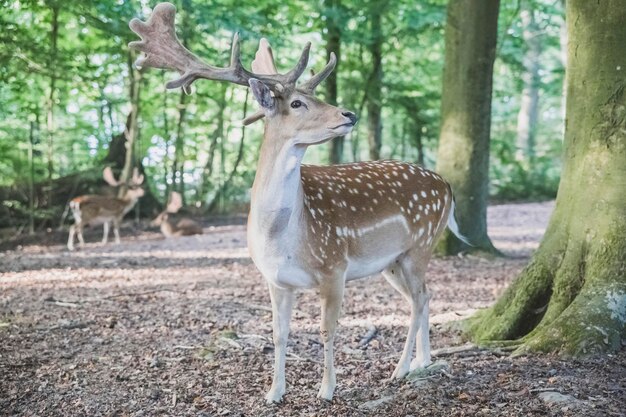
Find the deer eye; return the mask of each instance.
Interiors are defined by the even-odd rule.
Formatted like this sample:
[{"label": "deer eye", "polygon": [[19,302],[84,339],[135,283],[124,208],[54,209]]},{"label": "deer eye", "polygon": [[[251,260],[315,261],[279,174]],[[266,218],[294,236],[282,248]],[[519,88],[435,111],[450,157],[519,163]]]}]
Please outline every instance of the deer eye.
[{"label": "deer eye", "polygon": [[299,108],[304,104],[299,100],[295,100],[291,102],[290,106],[295,109],[298,108]]}]

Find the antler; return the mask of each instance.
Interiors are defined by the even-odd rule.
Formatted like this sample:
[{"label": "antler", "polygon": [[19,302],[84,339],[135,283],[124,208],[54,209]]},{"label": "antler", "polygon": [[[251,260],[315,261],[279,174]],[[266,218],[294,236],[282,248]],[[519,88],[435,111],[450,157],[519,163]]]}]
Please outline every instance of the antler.
[{"label": "antler", "polygon": [[140,176],[138,168],[134,167],[133,170],[131,179],[129,183],[135,186],[138,186],[142,184],[144,180],[144,177],[142,173]]},{"label": "antler", "polygon": [[139,57],[135,65],[175,70],[182,74],[180,78],[167,83],[166,87],[171,89],[181,87],[187,92],[194,81],[201,78],[219,81],[225,81],[247,86],[249,78],[256,78],[263,82],[277,94],[295,88],[295,84],[306,68],[311,44],[307,43],[296,66],[286,74],[256,74],[245,69],[241,63],[238,34],[234,35],[232,45],[230,66],[224,68],[211,66],[203,61],[183,46],[177,38],[174,27],[176,8],[170,3],[159,3],[146,23],[136,18],[131,20],[130,25],[131,30],[140,36],[142,40],[129,43],[129,47],[144,52],[145,56]]},{"label": "antler", "polygon": [[182,206],[182,199],[181,195],[177,192],[173,192],[170,194],[170,198],[166,208],[167,213],[176,213]]},{"label": "antler", "polygon": [[121,184],[118,180],[116,180],[111,168],[111,167],[107,166],[103,171],[103,179],[111,186],[117,186]]},{"label": "antler", "polygon": [[301,90],[308,94],[314,94],[316,87],[323,81],[327,78],[334,69],[337,61],[335,53],[331,51],[329,58],[329,60],[324,69],[315,75],[311,78],[299,88]]}]

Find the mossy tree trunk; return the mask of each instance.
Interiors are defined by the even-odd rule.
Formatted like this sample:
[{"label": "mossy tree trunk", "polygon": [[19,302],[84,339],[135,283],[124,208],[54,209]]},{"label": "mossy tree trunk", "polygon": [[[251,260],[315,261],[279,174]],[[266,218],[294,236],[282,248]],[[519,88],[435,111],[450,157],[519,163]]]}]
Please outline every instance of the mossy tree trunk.
[{"label": "mossy tree trunk", "polygon": [[567,103],[563,172],[555,209],[542,243],[529,264],[493,307],[470,319],[468,330],[470,336],[477,341],[519,340],[522,350],[554,351],[574,355],[619,349],[626,335],[626,25],[626,11],[621,0],[567,0],[566,12],[568,27]]},{"label": "mossy tree trunk", "polygon": [[438,253],[449,255],[465,250],[474,249],[497,254],[487,234],[486,214],[488,195],[488,175],[493,65],[496,47],[499,0],[487,0],[480,2],[472,2],[461,0],[452,0],[448,3],[445,42],[445,60],[442,96],[442,119],[437,161],[437,171],[451,183],[456,200],[456,216],[460,230],[474,244],[473,249],[448,232],[444,234],[437,248]]}]

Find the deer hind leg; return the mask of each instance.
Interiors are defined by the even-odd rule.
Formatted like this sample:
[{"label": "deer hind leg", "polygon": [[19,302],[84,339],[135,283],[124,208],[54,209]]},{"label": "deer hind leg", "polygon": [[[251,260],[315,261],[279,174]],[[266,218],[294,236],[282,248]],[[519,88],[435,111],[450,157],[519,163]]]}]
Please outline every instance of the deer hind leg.
[{"label": "deer hind leg", "polygon": [[334,341],[338,320],[340,314],[343,298],[345,283],[344,277],[333,277],[323,282],[320,288],[321,304],[321,325],[320,332],[323,343],[324,351],[324,372],[321,386],[317,396],[326,400],[332,400],[336,386],[336,372],[334,366]]},{"label": "deer hind leg", "polygon": [[429,337],[429,306],[430,294],[427,294],[425,303],[423,307],[420,326],[416,338],[416,356],[410,364],[410,371],[414,370],[418,368],[424,368],[431,364],[430,344]]},{"label": "deer hind leg", "polygon": [[83,226],[85,226],[81,223],[80,223],[75,224],[75,225],[80,247],[83,248],[85,244],[85,241],[83,235]]},{"label": "deer hind leg", "polygon": [[272,385],[265,398],[267,403],[273,403],[280,402],[286,390],[285,375],[285,370],[286,348],[289,332],[289,324],[291,316],[294,295],[292,290],[282,289],[275,286],[270,283],[269,286],[273,317],[273,338],[275,349],[275,359],[273,380]]},{"label": "deer hind leg", "polygon": [[108,240],[109,228],[109,222],[107,221],[106,220],[103,224],[103,233],[102,244],[106,244]]},{"label": "deer hind leg", "polygon": [[[407,337],[401,357],[392,375],[392,378],[402,379],[411,369],[413,352],[419,335],[420,338],[417,349],[423,352],[423,347],[422,342],[424,338],[428,341],[428,318],[423,316],[428,314],[428,309],[423,307],[427,306],[428,299],[424,279],[424,269],[420,263],[409,254],[407,254],[397,260],[394,264],[383,271],[383,274],[389,283],[409,301],[411,308],[411,312]],[[425,326],[426,332],[422,331]]]}]

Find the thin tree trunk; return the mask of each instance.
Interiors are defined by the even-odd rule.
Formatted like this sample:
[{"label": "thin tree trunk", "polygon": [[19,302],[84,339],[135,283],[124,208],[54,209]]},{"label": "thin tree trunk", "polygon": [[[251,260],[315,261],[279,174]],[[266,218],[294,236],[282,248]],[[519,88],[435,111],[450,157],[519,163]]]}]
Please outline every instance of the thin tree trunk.
[{"label": "thin tree trunk", "polygon": [[174,143],[174,156],[172,164],[172,188],[180,193],[183,201],[183,205],[185,204],[184,189],[184,181],[183,177],[184,173],[184,164],[185,160],[184,153],[184,123],[187,105],[187,94],[181,89],[178,106],[178,118],[176,128],[176,133]]},{"label": "thin tree trunk", "polygon": [[200,189],[200,194],[202,201],[206,201],[207,195],[209,193],[211,184],[211,179],[214,169],[214,158],[218,142],[224,134],[224,114],[227,102],[226,98],[227,88],[225,84],[221,89],[220,94],[217,100],[218,108],[218,112],[216,116],[216,128],[211,137],[208,151],[208,159],[203,169],[202,182]]},{"label": "thin tree trunk", "polygon": [[57,76],[56,69],[58,50],[58,46],[59,16],[60,8],[58,4],[54,3],[51,7],[52,16],[51,19],[51,33],[50,38],[51,46],[50,53],[48,57],[48,68],[50,72],[49,94],[47,99],[46,122],[48,140],[47,147],[47,173],[49,194],[47,199],[49,204],[51,200],[52,187],[50,186],[54,172],[54,137],[55,133],[54,112],[54,106],[56,86]]},{"label": "thin tree trunk", "polygon": [[[246,126],[242,124],[241,131],[241,138],[236,159],[232,170],[229,175],[227,179],[222,185],[211,202],[208,207],[207,212],[213,212],[216,207],[218,202],[222,201],[223,196],[230,186],[237,172],[238,167],[243,157],[243,154],[245,138]],[[243,111],[243,115],[242,119],[246,119],[247,115],[249,93],[249,89],[247,89],[244,104]]]},{"label": "thin tree trunk", "polygon": [[[337,84],[337,76],[341,60],[341,27],[343,22],[339,20],[342,16],[341,11],[341,0],[328,0],[324,3],[326,19],[326,51],[327,59],[329,59],[331,52],[335,52],[337,59],[337,64],[335,70],[325,79],[326,95],[326,102],[332,105],[337,105],[338,101]],[[330,146],[329,160],[330,164],[338,164],[342,162],[343,157],[345,137],[343,136],[331,139]]]},{"label": "thin tree trunk", "polygon": [[417,163],[422,166],[424,165],[424,156],[423,139],[422,124],[420,120],[414,120],[412,123],[414,127],[413,132],[414,130],[415,144],[417,152]]},{"label": "thin tree trunk", "polygon": [[[134,164],[135,141],[138,133],[138,122],[140,107],[140,96],[141,72],[135,69],[133,64],[134,60],[134,53],[129,50],[127,57],[127,63],[129,74],[129,98],[131,106],[130,112],[128,116],[126,128],[124,134],[125,140],[125,152],[124,165],[120,175],[119,180],[125,184],[128,182],[131,177]],[[118,191],[118,196],[123,196],[126,192],[127,188],[124,184]]]},{"label": "thin tree trunk", "polygon": [[534,149],[539,107],[540,65],[540,61],[542,49],[540,31],[536,21],[533,6],[527,1],[525,1],[522,8],[521,17],[523,28],[523,38],[526,43],[527,49],[523,59],[524,69],[523,79],[524,87],[522,92],[520,109],[517,122],[516,156],[518,160],[532,163],[534,156]]},{"label": "thin tree trunk", "polygon": [[28,157],[30,172],[28,185],[29,187],[29,197],[28,201],[29,207],[29,223],[28,231],[30,235],[34,234],[34,202],[35,198],[34,187],[35,178],[34,155],[34,149],[35,137],[34,139],[35,121],[30,121]]},{"label": "thin tree trunk", "polygon": [[567,0],[568,34],[567,119],[564,147],[564,164],[555,210],[540,246],[530,263],[494,306],[470,320],[469,335],[478,341],[518,339],[522,350],[556,351],[571,355],[579,355],[620,349],[626,336],[626,238],[626,116],[626,80],[623,75],[626,64],[626,11],[621,0]]},{"label": "thin tree trunk", "polygon": [[[166,202],[170,193],[171,189],[170,184],[168,181],[169,173],[168,168],[169,156],[170,138],[171,140],[170,133],[169,124],[167,112],[168,106],[168,96],[165,92],[162,96],[163,96],[163,106],[162,111],[163,127],[163,131],[162,133],[165,140],[165,153],[163,167],[163,179],[165,186],[165,192],[162,201]],[[163,80],[163,85],[165,85],[165,76],[163,72],[162,76]]]},{"label": "thin tree trunk", "polygon": [[[474,246],[471,250],[479,250],[498,254],[488,237],[486,217],[488,194],[488,175],[493,64],[495,56],[499,0],[487,0],[480,2],[470,2],[462,0],[451,0],[448,4],[445,44],[445,61],[442,97],[442,120],[438,152],[437,171],[451,183],[456,200],[456,217],[460,230]],[[443,236],[437,248],[438,252],[445,254],[454,254],[471,248],[447,231]]]},{"label": "thin tree trunk", "polygon": [[372,75],[369,82],[366,87],[367,91],[368,137],[370,159],[375,160],[380,159],[380,154],[382,143],[382,85],[383,79],[382,56],[383,33],[381,20],[387,3],[371,0],[369,6],[369,14],[371,43],[369,46],[372,62]]}]

